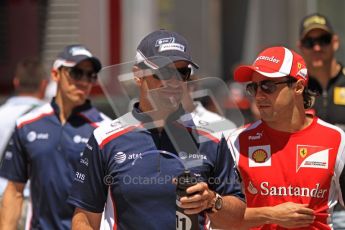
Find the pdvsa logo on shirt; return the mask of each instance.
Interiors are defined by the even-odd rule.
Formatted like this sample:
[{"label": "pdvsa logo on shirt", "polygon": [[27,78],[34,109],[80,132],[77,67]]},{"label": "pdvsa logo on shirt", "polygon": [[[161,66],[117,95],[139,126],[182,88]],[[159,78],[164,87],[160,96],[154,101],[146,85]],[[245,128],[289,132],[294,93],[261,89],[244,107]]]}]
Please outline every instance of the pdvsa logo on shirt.
[{"label": "pdvsa logo on shirt", "polygon": [[188,157],[188,153],[182,151],[178,153],[179,157],[183,160],[187,159]]},{"label": "pdvsa logo on shirt", "polygon": [[73,137],[73,139],[74,143],[78,143],[76,144],[83,143],[87,143],[88,142],[88,138],[82,137],[79,135],[77,135]]},{"label": "pdvsa logo on shirt", "polygon": [[202,160],[207,160],[207,156],[203,154],[200,153],[190,154],[182,151],[178,153],[179,156],[181,160],[191,159]]},{"label": "pdvsa logo on shirt", "polygon": [[36,140],[40,140],[38,139],[45,140],[49,139],[49,134],[47,133],[37,133],[34,131],[32,131],[28,133],[27,136],[27,140],[30,142],[34,142]]},{"label": "pdvsa logo on shirt", "polygon": [[271,166],[271,152],[270,145],[264,145],[262,146],[253,146],[249,147],[248,151],[249,167],[258,167]]},{"label": "pdvsa logo on shirt", "polygon": [[297,145],[296,160],[296,172],[297,172],[302,168],[311,168],[328,169],[329,150],[331,149],[325,147],[319,146],[299,145]]}]

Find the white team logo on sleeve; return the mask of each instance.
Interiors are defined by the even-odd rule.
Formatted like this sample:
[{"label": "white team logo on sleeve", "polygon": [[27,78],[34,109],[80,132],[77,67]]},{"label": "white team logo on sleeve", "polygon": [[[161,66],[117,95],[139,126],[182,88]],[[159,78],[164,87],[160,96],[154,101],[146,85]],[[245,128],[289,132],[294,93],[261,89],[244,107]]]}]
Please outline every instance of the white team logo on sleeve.
[{"label": "white team logo on sleeve", "polygon": [[271,152],[270,145],[265,145],[261,146],[253,146],[249,147],[248,151],[249,161],[249,167],[258,167],[271,166]]}]

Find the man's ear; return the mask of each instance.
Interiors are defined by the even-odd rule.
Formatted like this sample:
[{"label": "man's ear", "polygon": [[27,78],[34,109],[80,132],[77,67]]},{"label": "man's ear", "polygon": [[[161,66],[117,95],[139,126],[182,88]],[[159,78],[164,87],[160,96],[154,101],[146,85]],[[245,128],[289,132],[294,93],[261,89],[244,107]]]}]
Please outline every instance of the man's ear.
[{"label": "man's ear", "polygon": [[332,38],[332,47],[335,53],[339,48],[340,46],[340,40],[338,35],[336,34],[334,34]]},{"label": "man's ear", "polygon": [[295,92],[298,94],[303,94],[303,92],[306,86],[304,84],[304,80],[301,80],[301,79],[296,82]]},{"label": "man's ear", "polygon": [[55,81],[58,81],[60,76],[59,75],[58,70],[54,69],[52,69],[51,72],[51,79]]}]

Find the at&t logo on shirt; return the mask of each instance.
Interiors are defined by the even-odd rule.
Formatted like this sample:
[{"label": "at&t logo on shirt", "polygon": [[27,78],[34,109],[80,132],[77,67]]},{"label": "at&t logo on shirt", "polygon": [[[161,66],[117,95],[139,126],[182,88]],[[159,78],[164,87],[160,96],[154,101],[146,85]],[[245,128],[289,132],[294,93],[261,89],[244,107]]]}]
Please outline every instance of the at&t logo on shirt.
[{"label": "at&t logo on shirt", "polygon": [[45,140],[49,139],[49,134],[47,133],[37,133],[34,131],[32,131],[28,133],[27,136],[27,140],[30,142],[32,142],[39,139]]},{"label": "at&t logo on shirt", "polygon": [[120,164],[124,162],[126,159],[126,154],[122,152],[119,152],[115,154],[114,158],[116,163]]}]

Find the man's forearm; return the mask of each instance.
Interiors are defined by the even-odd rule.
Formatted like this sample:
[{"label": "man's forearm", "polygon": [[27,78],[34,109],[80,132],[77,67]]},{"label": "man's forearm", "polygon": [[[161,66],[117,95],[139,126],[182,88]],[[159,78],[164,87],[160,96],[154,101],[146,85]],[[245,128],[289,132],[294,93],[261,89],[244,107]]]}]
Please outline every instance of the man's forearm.
[{"label": "man's forearm", "polygon": [[93,229],[90,224],[86,216],[80,213],[77,214],[73,216],[72,225],[72,230],[91,230]]},{"label": "man's forearm", "polygon": [[102,213],[95,213],[89,212],[85,210],[78,208],[76,208],[72,220],[72,229],[75,230],[93,230],[91,229],[97,230],[100,228],[100,224],[102,215]]},{"label": "man's forearm", "polygon": [[270,224],[271,222],[270,207],[261,207],[259,208],[247,208],[245,212],[244,218],[241,227],[241,229],[247,229],[251,227],[262,226],[260,225]]},{"label": "man's forearm", "polygon": [[211,225],[213,228],[228,229],[238,229],[238,226],[241,224],[244,217],[246,206],[245,202],[234,196],[223,196],[223,206],[221,210],[215,213],[212,213],[208,214],[209,217],[211,221]]},{"label": "man's forearm", "polygon": [[9,183],[3,195],[3,198],[1,203],[0,212],[0,229],[5,230],[16,230],[21,214],[23,199],[23,194],[19,192],[14,188],[13,184]]},{"label": "man's forearm", "polygon": [[314,210],[309,208],[308,209],[308,204],[303,204],[290,202],[286,202],[278,205],[254,208],[247,208],[245,213],[244,220],[242,224],[242,229],[246,229],[250,227],[254,227],[261,226],[267,224],[276,224],[282,227],[287,228],[292,228],[309,227],[313,222],[315,218]]}]

